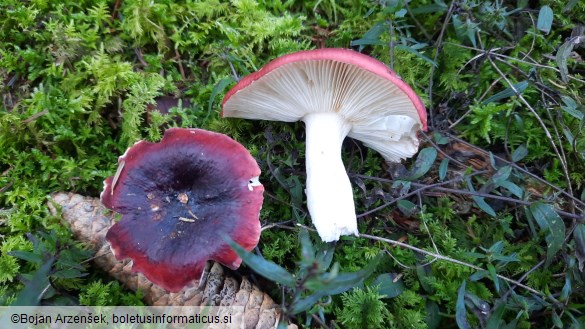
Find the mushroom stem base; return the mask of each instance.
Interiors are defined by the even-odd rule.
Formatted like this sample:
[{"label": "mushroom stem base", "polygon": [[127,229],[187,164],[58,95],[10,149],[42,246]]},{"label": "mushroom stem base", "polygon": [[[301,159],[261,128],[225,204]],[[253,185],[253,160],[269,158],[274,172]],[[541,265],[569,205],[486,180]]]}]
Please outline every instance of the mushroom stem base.
[{"label": "mushroom stem base", "polygon": [[335,241],[342,235],[358,235],[357,224],[352,188],[341,158],[341,145],[351,128],[342,116],[335,113],[313,113],[302,118],[306,125],[306,164],[307,180],[306,184],[307,204],[312,220],[322,240],[326,242]]}]

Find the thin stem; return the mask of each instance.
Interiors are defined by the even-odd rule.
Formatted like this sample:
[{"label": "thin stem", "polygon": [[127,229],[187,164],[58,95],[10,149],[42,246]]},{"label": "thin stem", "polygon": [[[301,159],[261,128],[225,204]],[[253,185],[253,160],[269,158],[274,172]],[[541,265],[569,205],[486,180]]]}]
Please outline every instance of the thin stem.
[{"label": "thin stem", "polygon": [[569,192],[570,196],[574,194],[572,188],[570,177],[568,171],[566,159],[561,154],[557,146],[554,141],[552,136],[549,130],[534,108],[528,103],[521,93],[517,91],[512,83],[499,68],[488,55],[487,57],[488,61],[490,62],[492,66],[500,75],[504,79],[508,85],[522,102],[534,116],[542,128],[550,143],[555,153],[560,160],[563,171]]},{"label": "thin stem", "polygon": [[423,26],[412,12],[409,6],[408,7],[408,2],[405,2],[404,5],[409,15],[417,27],[424,35],[427,41],[431,42],[432,37],[428,32],[424,26]]},{"label": "thin stem", "polygon": [[[433,187],[434,190],[453,193],[468,195],[501,200],[519,204],[526,206],[531,206],[535,202],[530,202],[491,194],[476,192],[461,190],[454,189],[441,187]],[[583,215],[579,215],[564,211],[556,209],[553,210],[561,216],[568,218],[579,220],[582,222],[585,222]],[[412,185],[417,185],[416,183]]]},{"label": "thin stem", "polygon": [[[449,42],[444,43],[447,44],[462,48],[471,50],[482,53],[481,56],[492,55],[498,57],[504,58],[509,60],[518,62],[536,67],[548,69],[558,72],[560,72],[560,70],[554,67],[542,64],[537,63],[534,61],[528,61],[495,52],[493,52],[499,49],[492,49],[488,50],[480,49],[475,47],[458,44]],[[580,79],[570,75],[568,75],[569,78],[575,80],[579,82],[585,83],[585,80]]]},{"label": "thin stem", "polygon": [[[406,194],[387,202],[380,206],[370,210],[364,213],[357,215],[357,218],[361,218],[370,214],[378,211],[392,204],[428,189],[435,188],[439,186],[444,185],[455,183],[462,181],[465,177],[459,177],[454,179],[443,182],[423,186],[419,189]],[[352,177],[357,177],[375,180],[385,182],[392,182],[392,180],[367,176],[363,175],[356,174]],[[482,171],[476,172],[466,176],[469,177],[485,173],[488,171]]]},{"label": "thin stem", "polygon": [[[537,269],[544,264],[545,264],[545,260],[543,259],[536,265],[522,275],[517,281],[520,282],[524,281],[528,276],[531,273]],[[516,287],[516,285],[512,285],[498,300],[495,304],[495,305],[499,304],[499,300],[500,301],[505,300],[508,296]]]},{"label": "thin stem", "polygon": [[[465,176],[455,179],[439,183],[428,185],[412,182],[410,182],[411,185],[420,188],[397,198],[387,202],[382,205],[357,216],[359,218],[368,215],[384,208],[398,201],[409,197],[425,190],[432,190],[450,193],[476,196],[485,198],[496,199],[519,204],[525,206],[531,206],[534,202],[525,201],[503,196],[457,189],[441,187],[443,185],[450,184],[461,181],[465,178]],[[576,214],[556,209],[553,210],[561,216],[577,220],[580,222],[585,222],[585,217],[582,215]],[[382,182],[393,182],[392,180],[361,175],[352,175],[354,176],[362,178],[370,179]],[[487,171],[481,171],[473,174],[482,174]],[[472,176],[471,174],[466,177]]]},{"label": "thin stem", "polygon": [[187,79],[184,68],[182,64],[182,61],[181,56],[178,49],[176,47],[175,50],[175,58],[177,62],[181,76],[184,81],[188,80]]},{"label": "thin stem", "polygon": [[394,49],[394,30],[392,20],[388,20],[390,35],[389,45],[390,59],[390,67],[393,71],[394,69],[394,54],[395,56]]},{"label": "thin stem", "polygon": [[330,329],[326,324],[322,322],[320,318],[315,314],[312,314],[312,318],[322,327],[326,329]]},{"label": "thin stem", "polygon": [[49,113],[49,110],[47,109],[45,109],[33,115],[22,121],[23,124],[27,124],[48,113]]}]

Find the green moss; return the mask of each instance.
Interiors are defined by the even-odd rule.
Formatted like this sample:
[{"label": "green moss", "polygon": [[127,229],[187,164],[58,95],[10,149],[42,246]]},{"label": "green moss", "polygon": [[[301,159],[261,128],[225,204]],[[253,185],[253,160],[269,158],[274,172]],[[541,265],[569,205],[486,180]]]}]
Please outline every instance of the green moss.
[{"label": "green moss", "polygon": [[128,305],[140,306],[144,305],[141,299],[142,297],[140,293],[128,293],[125,289],[121,287],[119,283],[115,281],[104,283],[98,280],[89,284],[79,296],[79,301],[80,305],[95,306],[105,306]]},{"label": "green moss", "polygon": [[364,290],[357,288],[350,292],[344,293],[341,297],[343,305],[342,309],[337,310],[338,319],[344,328],[366,328],[370,329],[381,328],[388,328],[392,318],[393,318],[382,299],[384,297],[379,295],[375,287],[368,287]]}]

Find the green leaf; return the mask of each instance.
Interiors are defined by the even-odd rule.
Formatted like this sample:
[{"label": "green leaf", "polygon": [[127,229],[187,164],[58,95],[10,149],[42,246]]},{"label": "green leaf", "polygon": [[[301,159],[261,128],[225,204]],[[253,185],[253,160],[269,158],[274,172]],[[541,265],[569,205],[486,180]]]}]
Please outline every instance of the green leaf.
[{"label": "green leaf", "polygon": [[443,159],[439,167],[439,177],[440,181],[443,181],[445,179],[448,168],[449,163],[449,159],[448,158],[444,158],[446,159]]},{"label": "green leaf", "polygon": [[565,301],[570,295],[572,291],[572,287],[571,282],[569,275],[566,275],[565,278],[565,283],[562,289],[561,294],[559,297],[559,301]]},{"label": "green leaf", "polygon": [[460,329],[471,329],[471,328],[467,321],[466,316],[465,298],[466,286],[466,281],[464,280],[461,286],[458,291],[458,295],[456,305],[456,323]]},{"label": "green leaf", "polygon": [[430,284],[429,283],[429,279],[434,279],[430,270],[430,266],[426,265],[427,266],[420,265],[416,265],[416,270],[417,276],[422,288],[423,288],[425,292],[433,294],[435,291],[434,287]]},{"label": "green leaf", "polygon": [[449,138],[446,137],[437,132],[434,132],[433,134],[433,138],[438,145],[445,145],[449,144]]},{"label": "green leaf", "polygon": [[506,189],[518,198],[521,199],[523,195],[523,189],[517,185],[509,181],[502,181],[504,182],[500,182],[498,185]]},{"label": "green leaf", "polygon": [[441,145],[445,145],[449,143],[449,138],[443,135],[438,132],[434,132],[433,135],[433,139],[434,139],[436,144]]},{"label": "green leaf", "polygon": [[498,185],[502,182],[506,181],[510,175],[512,170],[511,166],[505,166],[501,168],[492,176],[492,180],[494,184]]},{"label": "green leaf", "polygon": [[567,61],[573,49],[574,45],[574,38],[571,39],[562,44],[558,49],[556,56],[556,63],[558,68],[560,72],[561,78],[564,83],[568,83],[568,72]]},{"label": "green leaf", "polygon": [[452,17],[452,23],[455,29],[456,34],[461,41],[469,40],[475,48],[477,45],[476,34],[479,30],[479,24],[473,22],[468,18],[466,18],[465,22],[462,21],[459,14],[453,14]]},{"label": "green leaf", "polygon": [[27,282],[26,281],[25,287],[18,296],[16,301],[11,306],[33,306],[38,305],[44,294],[49,283],[49,278],[51,269],[55,260],[55,259],[52,255],[43,265],[42,267],[33,274],[31,279]]},{"label": "green leaf", "polygon": [[89,275],[89,273],[84,273],[76,269],[64,269],[66,270],[61,270],[56,272],[52,275],[53,277],[58,278],[66,279],[83,277]]},{"label": "green leaf", "polygon": [[413,203],[407,200],[400,200],[397,202],[397,206],[402,213],[406,216],[411,216],[415,214],[417,210],[417,206]]},{"label": "green leaf", "polygon": [[[519,320],[519,318],[515,318],[509,323],[501,328],[502,329],[517,329],[517,324]],[[518,313],[522,313],[522,310],[521,312]]]},{"label": "green leaf", "polygon": [[399,10],[394,13],[394,16],[397,18],[403,18],[407,12],[407,10],[403,8]]},{"label": "green leaf", "polygon": [[445,12],[448,8],[448,6],[442,1],[433,4],[420,6],[421,7],[414,8],[411,10],[412,14],[416,15],[421,14],[426,14],[433,13],[433,14]]},{"label": "green leaf", "polygon": [[545,267],[548,267],[557,252],[561,250],[565,236],[565,225],[563,221],[551,205],[539,202],[538,202],[531,205],[529,208],[535,220],[542,230],[546,232],[547,252]]},{"label": "green leaf", "polygon": [[386,273],[378,276],[374,281],[372,285],[379,287],[379,294],[385,297],[389,298],[393,298],[399,295],[403,292],[405,288],[402,280],[400,279],[396,280],[397,275],[393,273]]},{"label": "green leaf", "polygon": [[506,304],[504,303],[500,303],[497,307],[492,313],[489,319],[486,324],[486,329],[499,329],[503,327],[501,326],[505,323],[502,318],[506,309]]},{"label": "green leaf", "polygon": [[502,252],[504,247],[504,245],[503,241],[498,241],[492,245],[488,250],[487,248],[487,252],[494,254],[498,254]]},{"label": "green leaf", "polygon": [[[496,217],[496,214],[492,207],[488,204],[486,202],[483,197],[472,195],[472,198],[478,207],[482,210],[488,214],[493,217]],[[471,192],[475,192],[475,190],[470,180],[468,178],[467,181],[468,187]]]},{"label": "green leaf", "polygon": [[485,201],[483,197],[476,196],[472,196],[472,198],[474,201],[478,206],[478,207],[489,215],[493,217],[496,217],[496,214],[492,207]]},{"label": "green leaf", "polygon": [[513,85],[514,88],[509,87],[493,95],[487,99],[482,102],[485,105],[496,101],[514,96],[518,94],[522,94],[522,93],[529,85],[528,81],[525,80],[517,83]]},{"label": "green leaf", "polygon": [[315,259],[319,265],[320,269],[327,269],[331,266],[331,262],[332,262],[335,250],[335,243],[323,243],[321,247],[317,250],[315,257]]},{"label": "green leaf", "polygon": [[494,282],[496,290],[499,294],[500,290],[500,284],[495,267],[491,264],[487,264],[488,271],[493,282]]},{"label": "green leaf", "polygon": [[290,273],[280,266],[273,262],[269,261],[264,258],[248,252],[236,243],[227,238],[230,245],[242,260],[245,264],[264,277],[270,280],[284,285],[291,288],[295,286],[296,282],[295,278]]},{"label": "green leaf", "polygon": [[11,251],[7,253],[9,255],[23,260],[37,264],[42,264],[44,260],[42,256],[36,253],[32,252],[16,250],[15,251]]},{"label": "green leaf", "polygon": [[575,242],[576,257],[578,261],[579,265],[578,264],[579,271],[583,272],[585,265],[585,224],[581,223],[575,226],[575,230],[573,232],[573,238]]},{"label": "green leaf", "polygon": [[516,262],[520,261],[517,254],[515,253],[513,253],[509,255],[494,255],[491,257],[495,260],[501,261],[504,262]]},{"label": "green leaf", "polygon": [[[577,319],[572,313],[570,307],[568,310],[567,308],[565,314],[571,319],[572,325],[571,329],[584,329],[585,327],[585,317],[580,317],[580,319]],[[581,313],[578,311],[577,311],[577,312]]]},{"label": "green leaf", "polygon": [[397,179],[392,183],[392,188],[396,188],[396,189],[400,188],[400,192],[399,190],[400,195],[402,195],[407,194],[410,190],[412,183],[409,181]]},{"label": "green leaf", "polygon": [[439,306],[435,302],[428,300],[427,299],[425,306],[426,316],[426,320],[427,328],[430,329],[434,329],[438,328],[442,317],[441,316]]},{"label": "green leaf", "polygon": [[489,272],[485,270],[480,270],[470,276],[469,279],[472,281],[478,281],[488,276],[489,274]]},{"label": "green leaf", "polygon": [[331,279],[330,273],[326,273],[318,277],[310,279],[305,282],[305,287],[316,291],[315,293],[303,299],[293,302],[292,313],[296,314],[308,309],[322,298],[326,296],[339,294],[362,285],[364,280],[373,273],[383,258],[383,254],[381,252],[363,269],[359,271],[351,273],[340,273],[336,275]]},{"label": "green leaf", "polygon": [[398,44],[394,46],[397,49],[401,49],[411,53],[426,61],[435,67],[438,67],[437,63],[428,57],[424,55],[412,47],[406,45]]},{"label": "green leaf", "polygon": [[309,309],[318,302],[319,302],[319,300],[325,296],[322,293],[318,292],[316,293],[308,296],[293,303],[290,311],[291,311],[292,314],[297,314],[305,311]]},{"label": "green leaf", "polygon": [[364,34],[362,38],[350,42],[350,46],[360,46],[360,52],[365,46],[370,45],[386,45],[386,42],[380,41],[380,35],[386,31],[387,27],[382,23],[377,23]]},{"label": "green leaf", "polygon": [[552,10],[549,6],[545,5],[546,6],[541,7],[538,18],[537,23],[537,28],[542,31],[546,34],[550,33],[550,30],[552,26],[553,20],[554,15]]},{"label": "green leaf", "polygon": [[413,169],[409,172],[405,178],[400,178],[409,181],[415,180],[423,176],[429,171],[433,164],[437,156],[437,150],[432,147],[428,147],[421,150],[418,155]]},{"label": "green leaf", "polygon": [[528,152],[527,148],[526,148],[525,144],[522,144],[515,149],[512,155],[512,160],[513,162],[517,162],[521,160],[527,156]]},{"label": "green leaf", "polygon": [[465,299],[466,307],[470,309],[480,320],[487,320],[487,316],[490,310],[490,305],[475,294],[466,292],[465,295]]},{"label": "green leaf", "polygon": [[561,98],[565,105],[560,107],[564,110],[564,111],[575,118],[580,119],[578,120],[583,120],[585,116],[585,111],[579,108],[578,104],[570,97],[563,95]]},{"label": "green leaf", "polygon": [[564,328],[564,326],[562,320],[559,315],[558,315],[556,311],[553,311],[552,314],[552,318],[554,326],[555,326],[558,328]]},{"label": "green leaf", "polygon": [[563,133],[569,144],[573,146],[573,150],[576,152],[577,151],[574,146],[575,138],[573,134],[569,128],[566,125],[562,124],[563,128]]},{"label": "green leaf", "polygon": [[490,150],[489,154],[490,166],[495,169],[497,169],[497,167],[496,163],[495,158],[492,152]]},{"label": "green leaf", "polygon": [[334,279],[322,286],[322,292],[326,295],[332,295],[341,293],[351,289],[356,286],[362,283],[368,277],[372,274],[378,265],[381,261],[383,257],[383,253],[381,253],[366,265],[366,267],[359,271],[351,273],[341,273],[337,275]]},{"label": "green leaf", "polygon": [[291,188],[289,188],[289,192],[291,196],[292,201],[294,205],[301,206],[303,201],[303,185],[300,181],[298,176],[291,176],[287,181],[291,183],[287,185]]},{"label": "green leaf", "polygon": [[306,229],[302,229],[299,233],[299,238],[301,246],[301,253],[302,259],[304,262],[311,263],[313,262],[315,255],[315,253],[312,242]]},{"label": "green leaf", "polygon": [[231,77],[225,77],[223,78],[213,87],[212,92],[209,99],[208,108],[208,112],[205,117],[204,122],[207,121],[208,118],[212,112],[213,106],[215,102],[216,97],[221,93],[222,93],[227,86],[234,81],[233,77],[229,76]]}]

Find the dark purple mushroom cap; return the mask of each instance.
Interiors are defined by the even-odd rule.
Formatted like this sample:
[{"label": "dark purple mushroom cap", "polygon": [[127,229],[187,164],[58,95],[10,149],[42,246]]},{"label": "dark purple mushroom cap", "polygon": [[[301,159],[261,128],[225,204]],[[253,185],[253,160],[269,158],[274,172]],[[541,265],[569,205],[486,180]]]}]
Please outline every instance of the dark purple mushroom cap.
[{"label": "dark purple mushroom cap", "polygon": [[194,280],[199,279],[208,260],[214,260],[232,269],[237,269],[242,261],[225,241],[226,235],[247,250],[253,249],[259,241],[260,231],[259,213],[262,205],[264,188],[258,181],[260,170],[255,160],[243,146],[225,135],[198,129],[171,128],[167,130],[159,143],[140,141],[130,148],[118,159],[119,166],[116,175],[105,180],[101,200],[106,207],[122,214],[122,219],[108,231],[106,237],[117,259],[132,258],[133,270],[143,273],[149,280],[171,292],[178,291]]}]

